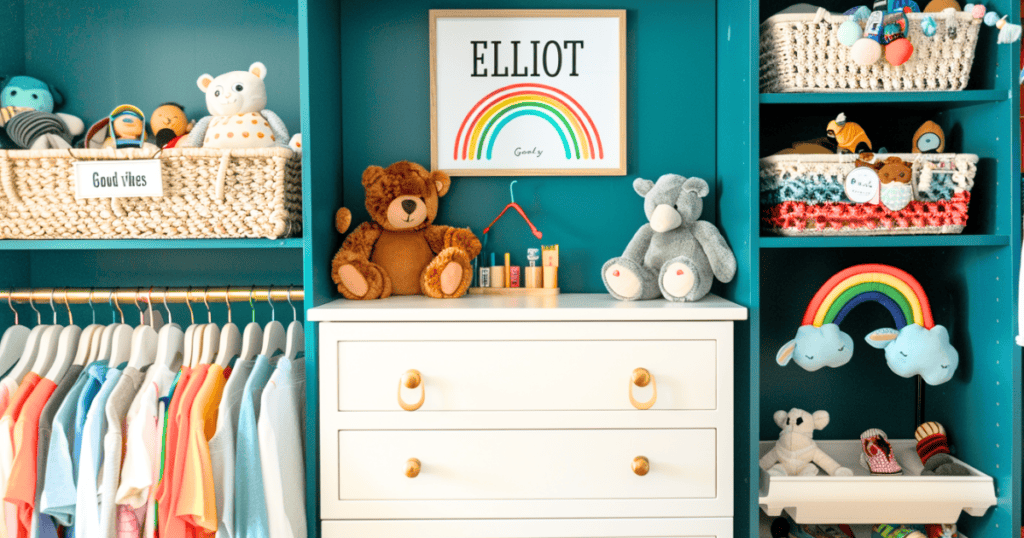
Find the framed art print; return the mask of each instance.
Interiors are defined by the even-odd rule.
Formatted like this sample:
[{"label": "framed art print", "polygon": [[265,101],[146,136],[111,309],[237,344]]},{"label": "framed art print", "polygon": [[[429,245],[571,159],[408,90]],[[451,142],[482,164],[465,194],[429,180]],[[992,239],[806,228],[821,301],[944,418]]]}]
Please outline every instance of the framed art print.
[{"label": "framed art print", "polygon": [[432,169],[465,176],[626,175],[625,10],[430,10],[431,139]]}]

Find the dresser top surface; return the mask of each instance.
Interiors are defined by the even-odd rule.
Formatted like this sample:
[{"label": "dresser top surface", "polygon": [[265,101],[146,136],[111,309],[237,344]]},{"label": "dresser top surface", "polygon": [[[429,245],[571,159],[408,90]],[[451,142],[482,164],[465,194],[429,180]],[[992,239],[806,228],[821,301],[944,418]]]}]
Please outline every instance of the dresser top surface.
[{"label": "dresser top surface", "polygon": [[561,294],[547,297],[513,297],[486,295],[467,295],[457,299],[434,299],[423,296],[395,296],[380,300],[358,301],[339,299],[307,311],[307,319],[311,321],[523,321],[711,321],[747,319],[747,308],[710,294],[700,301],[692,303],[676,303],[661,299],[645,301],[620,301],[607,294]]}]

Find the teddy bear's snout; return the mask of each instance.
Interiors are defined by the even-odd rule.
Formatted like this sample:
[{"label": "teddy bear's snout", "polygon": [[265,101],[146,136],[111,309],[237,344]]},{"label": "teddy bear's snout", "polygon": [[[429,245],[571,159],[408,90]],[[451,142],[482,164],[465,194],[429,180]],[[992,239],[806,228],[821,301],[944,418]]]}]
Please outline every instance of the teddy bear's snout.
[{"label": "teddy bear's snout", "polygon": [[411,214],[415,212],[417,208],[417,205],[415,201],[407,199],[401,202],[401,207],[407,214]]}]

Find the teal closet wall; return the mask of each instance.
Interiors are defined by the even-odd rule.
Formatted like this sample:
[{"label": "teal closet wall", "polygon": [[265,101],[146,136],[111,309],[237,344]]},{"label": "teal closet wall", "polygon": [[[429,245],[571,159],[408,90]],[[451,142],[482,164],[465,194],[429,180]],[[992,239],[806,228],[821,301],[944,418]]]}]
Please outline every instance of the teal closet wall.
[{"label": "teal closet wall", "polygon": [[23,22],[24,18],[24,7],[22,2],[6,2],[0,5],[0,35],[10,36],[0,50],[0,75],[5,74],[19,72],[24,69],[24,41],[19,38],[24,32]]},{"label": "teal closet wall", "polygon": [[[486,250],[512,254],[514,264],[526,265],[525,249],[543,244],[560,244],[559,284],[563,292],[605,292],[599,270],[605,261],[620,254],[634,233],[645,221],[641,198],[632,191],[632,181],[638,177],[656,179],[667,172],[702,177],[713,183],[715,172],[715,4],[703,2],[622,2],[566,0],[555,6],[544,2],[513,0],[497,4],[493,2],[401,0],[384,3],[343,2],[341,18],[341,113],[344,201],[353,211],[356,224],[367,220],[360,175],[368,165],[387,165],[398,160],[411,160],[430,167],[430,138],[428,9],[515,9],[548,8],[627,9],[627,175],[607,177],[518,177],[514,197],[544,236],[538,242],[522,219],[510,213],[491,229]],[[441,199],[438,223],[471,228],[478,235],[509,202],[509,177],[456,177],[448,195]],[[714,219],[713,193],[706,201],[704,218]]]},{"label": "teal closet wall", "polygon": [[18,0],[7,3],[23,4],[26,23],[22,42],[25,73],[52,83],[69,97],[63,111],[81,117],[88,127],[122,103],[137,105],[147,116],[162,102],[173,101],[184,105],[190,118],[207,116],[204,96],[195,83],[204,72],[216,76],[226,71],[245,70],[256,60],[267,66],[268,108],[277,113],[293,133],[299,130],[299,105],[298,25],[297,6],[295,0],[262,0],[258,2],[189,0],[175,2],[102,0],[72,3],[61,0]]}]

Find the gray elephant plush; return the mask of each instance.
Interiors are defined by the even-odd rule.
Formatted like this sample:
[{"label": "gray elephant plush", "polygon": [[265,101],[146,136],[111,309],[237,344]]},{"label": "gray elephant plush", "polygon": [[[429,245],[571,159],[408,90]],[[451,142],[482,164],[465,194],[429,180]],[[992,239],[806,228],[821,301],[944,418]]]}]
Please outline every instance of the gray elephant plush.
[{"label": "gray elephant plush", "polygon": [[708,294],[715,277],[724,282],[730,282],[736,273],[737,261],[724,238],[712,223],[698,220],[703,208],[702,198],[708,194],[710,188],[703,179],[667,174],[660,177],[657,182],[638,178],[633,183],[634,190],[645,199],[644,207],[648,222],[637,231],[621,256],[607,261],[602,268],[602,278],[609,293],[619,300],[648,300],[661,296],[671,301],[681,302],[696,301]]}]

